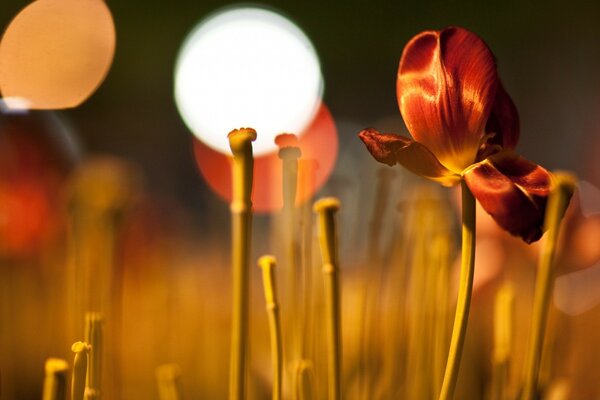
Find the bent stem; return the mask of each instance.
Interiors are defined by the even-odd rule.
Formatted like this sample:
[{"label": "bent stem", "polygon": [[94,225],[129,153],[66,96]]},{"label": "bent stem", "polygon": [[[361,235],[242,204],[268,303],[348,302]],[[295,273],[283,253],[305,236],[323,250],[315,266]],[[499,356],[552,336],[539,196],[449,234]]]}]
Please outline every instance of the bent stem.
[{"label": "bent stem", "polygon": [[475,199],[463,179],[461,183],[462,205],[462,250],[460,280],[457,303],[448,358],[439,400],[449,400],[453,399],[455,389],[457,380],[467,327],[470,304],[472,292],[474,269],[476,216],[475,209]]},{"label": "bent stem", "polygon": [[541,360],[545,329],[554,281],[554,261],[559,233],[560,223],[575,187],[575,178],[568,174],[559,173],[555,175],[556,181],[549,199],[544,223],[548,232],[540,256],[535,290],[531,333],[525,368],[524,387],[521,398],[523,400],[531,400],[535,398],[538,388],[538,378]]}]

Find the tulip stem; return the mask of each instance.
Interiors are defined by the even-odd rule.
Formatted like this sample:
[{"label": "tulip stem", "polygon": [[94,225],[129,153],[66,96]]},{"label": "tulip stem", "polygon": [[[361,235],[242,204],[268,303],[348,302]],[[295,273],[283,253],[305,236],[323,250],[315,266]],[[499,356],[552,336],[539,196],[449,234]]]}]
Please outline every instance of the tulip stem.
[{"label": "tulip stem", "polygon": [[530,338],[524,373],[524,385],[521,400],[531,400],[537,397],[538,381],[546,323],[554,280],[554,260],[558,239],[560,223],[575,187],[575,180],[571,175],[559,173],[555,176],[556,180],[553,190],[549,198],[544,224],[548,231],[540,256],[534,296],[532,323]]},{"label": "tulip stem", "polygon": [[453,399],[455,389],[459,371],[461,357],[464,345],[467,327],[473,282],[475,254],[475,233],[476,225],[475,200],[464,180],[461,181],[462,203],[462,253],[460,279],[457,303],[448,358],[440,395],[438,400],[449,400]]}]

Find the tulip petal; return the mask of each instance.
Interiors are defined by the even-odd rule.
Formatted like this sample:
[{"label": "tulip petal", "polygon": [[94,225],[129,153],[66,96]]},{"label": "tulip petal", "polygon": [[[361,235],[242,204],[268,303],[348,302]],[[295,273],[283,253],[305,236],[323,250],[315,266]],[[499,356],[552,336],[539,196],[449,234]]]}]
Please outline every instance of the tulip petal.
[{"label": "tulip petal", "polygon": [[494,56],[484,42],[476,35],[464,29],[456,27],[450,27],[440,31],[427,31],[418,35],[409,42],[405,48],[399,65],[397,85],[397,94],[400,111],[412,136],[433,152],[442,164],[451,170],[458,173],[475,161],[481,140],[485,133],[485,128],[495,96],[498,79]]},{"label": "tulip petal", "polygon": [[516,147],[520,133],[520,123],[517,108],[499,80],[493,106],[485,128],[488,139],[481,147],[478,159],[481,160],[496,152],[498,148],[509,149],[513,149]]},{"label": "tulip petal", "polygon": [[529,243],[536,241],[542,236],[545,210],[548,196],[551,189],[551,174],[542,167],[517,155],[511,151],[505,151],[496,154],[479,163],[475,164],[464,172],[463,177],[470,190],[483,207],[503,229]]},{"label": "tulip petal", "polygon": [[394,134],[384,134],[380,133],[374,129],[365,129],[359,133],[359,136],[371,154],[377,161],[392,166],[396,164],[400,164],[412,172],[423,177],[439,182],[446,186],[450,186],[459,182],[461,178],[441,164],[432,152],[423,145],[409,138]]}]

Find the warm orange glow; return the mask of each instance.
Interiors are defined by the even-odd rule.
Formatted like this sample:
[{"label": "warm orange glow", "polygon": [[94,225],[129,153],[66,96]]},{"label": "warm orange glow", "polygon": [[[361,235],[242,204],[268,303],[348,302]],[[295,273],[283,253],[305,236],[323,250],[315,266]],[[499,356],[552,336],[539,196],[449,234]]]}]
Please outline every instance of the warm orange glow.
[{"label": "warm orange glow", "polygon": [[0,92],[9,106],[15,108],[44,109],[57,109],[75,107],[91,95],[100,84],[106,75],[112,62],[115,48],[115,27],[110,12],[103,0],[39,0],[32,3],[18,14],[9,25],[0,44]]},{"label": "warm orange glow", "polygon": [[[311,197],[325,182],[333,169],[337,157],[338,145],[337,129],[328,108],[322,104],[314,120],[304,133],[300,135],[298,145],[301,149],[302,155],[300,160],[297,201],[301,202]],[[252,198],[254,210],[258,212],[268,212],[282,208],[282,172],[281,161],[276,152],[255,158],[254,184]],[[231,201],[231,171],[228,157],[211,149],[198,140],[193,138],[195,157],[200,172],[214,192],[227,201]],[[301,160],[318,160],[318,166],[315,171],[314,180],[307,176],[308,172],[302,167],[306,164]]]},{"label": "warm orange glow", "polygon": [[69,133],[55,117],[45,112],[31,112],[27,114],[10,114],[0,113],[0,256],[20,257],[34,254],[47,241],[58,232],[61,223],[60,218],[61,184],[74,165],[77,155],[73,150]]}]

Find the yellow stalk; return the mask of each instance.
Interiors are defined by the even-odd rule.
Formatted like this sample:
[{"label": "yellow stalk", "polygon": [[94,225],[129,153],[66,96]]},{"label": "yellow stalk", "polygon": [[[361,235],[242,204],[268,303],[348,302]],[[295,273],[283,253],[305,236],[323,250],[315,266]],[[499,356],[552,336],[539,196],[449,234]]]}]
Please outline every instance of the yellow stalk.
[{"label": "yellow stalk", "polygon": [[450,239],[446,231],[437,236],[434,240],[434,245],[433,250],[434,254],[433,259],[436,269],[435,300],[434,309],[435,317],[433,329],[434,341],[432,376],[433,384],[433,393],[438,394],[441,390],[443,374],[448,348],[448,343],[450,323],[449,294],[448,282],[450,281]]},{"label": "yellow stalk", "polygon": [[466,334],[473,282],[474,270],[476,216],[475,209],[475,199],[464,181],[461,181],[462,197],[462,249],[460,278],[457,303],[448,357],[439,400],[452,400],[453,398],[459,371],[460,363]]},{"label": "yellow stalk", "polygon": [[554,176],[555,180],[552,191],[548,201],[544,224],[547,231],[546,237],[541,250],[538,267],[534,297],[533,311],[529,345],[524,372],[524,383],[521,400],[531,400],[536,397],[538,390],[538,377],[540,366],[546,322],[550,303],[554,280],[554,259],[559,235],[560,223],[576,185],[576,180],[572,175],[565,173],[558,173]]},{"label": "yellow stalk", "polygon": [[316,398],[315,384],[314,379],[314,368],[312,362],[305,360],[301,360],[296,367],[296,372],[295,381],[297,382],[296,386],[297,392],[293,395],[299,400],[312,400]]},{"label": "yellow stalk", "polygon": [[159,400],[178,400],[182,399],[180,379],[181,375],[181,368],[176,364],[164,364],[156,368],[155,373],[157,381],[159,396]]},{"label": "yellow stalk", "polygon": [[[315,332],[314,325],[315,315],[314,311],[315,305],[316,291],[313,285],[313,279],[315,264],[313,261],[313,233],[312,216],[310,203],[307,199],[301,210],[301,234],[300,245],[303,297],[302,325],[300,330],[303,332],[301,353],[303,357],[314,358],[314,340]],[[298,167],[299,179],[300,183],[298,187],[299,198],[308,199],[314,185],[317,166],[317,162],[312,159],[300,159]]]},{"label": "yellow stalk", "polygon": [[494,346],[492,358],[492,372],[491,395],[493,400],[503,400],[508,399],[509,378],[511,356],[513,349],[515,314],[515,292],[513,283],[506,281],[496,294],[494,310]]},{"label": "yellow stalk", "polygon": [[395,398],[405,391],[402,382],[405,375],[406,332],[406,292],[406,256],[409,245],[404,234],[404,215],[406,211],[405,203],[401,202],[396,206],[399,216],[398,228],[395,236],[393,250],[391,256],[389,277],[386,291],[389,297],[390,309],[395,310],[395,318],[385,318],[383,328],[387,335],[383,357],[381,391],[389,398]]},{"label": "yellow stalk", "polygon": [[273,378],[272,397],[273,400],[280,400],[282,391],[282,368],[283,362],[282,343],[279,314],[279,307],[276,292],[275,269],[276,261],[273,256],[267,255],[260,258],[258,262],[262,272],[266,309],[268,315],[268,319],[270,336]]},{"label": "yellow stalk", "polygon": [[87,342],[77,342],[72,345],[71,350],[75,353],[73,365],[71,388],[71,400],[83,400],[85,391],[87,369],[88,367],[88,355],[92,347]]},{"label": "yellow stalk", "polygon": [[253,168],[254,162],[251,142],[256,139],[256,132],[250,128],[244,128],[237,130],[233,130],[228,135],[230,145],[233,155],[232,177],[233,183],[233,195],[230,208],[232,216],[232,254],[233,300],[229,390],[229,400],[241,400],[246,398],[246,371],[248,347],[249,279],[249,262],[252,210],[251,196],[253,180]]},{"label": "yellow stalk", "polygon": [[90,344],[91,348],[89,353],[86,379],[85,400],[93,400],[100,399],[102,395],[101,384],[102,361],[103,355],[103,318],[100,313],[88,312],[85,317],[86,321],[85,334],[85,341]]},{"label": "yellow stalk", "polygon": [[362,306],[362,322],[360,327],[359,358],[359,365],[361,369],[359,379],[359,392],[363,399],[369,399],[372,394],[375,377],[379,375],[378,353],[376,333],[381,329],[377,311],[380,305],[383,268],[381,264],[380,243],[381,229],[383,225],[383,220],[389,199],[391,180],[395,177],[395,173],[390,167],[381,167],[378,171],[378,179],[371,221],[369,225],[368,262],[367,278],[363,287],[365,300]]},{"label": "yellow stalk", "polygon": [[325,198],[315,202],[314,209],[318,216],[318,225],[319,239],[323,265],[322,270],[324,277],[326,323],[328,370],[328,400],[339,400],[341,396],[341,342],[340,319],[340,299],[338,270],[337,235],[334,215],[341,205],[336,198]]},{"label": "yellow stalk", "polygon": [[285,255],[283,266],[285,267],[285,292],[287,301],[284,305],[284,331],[287,332],[286,355],[288,362],[294,363],[304,356],[303,335],[304,318],[303,311],[300,307],[300,302],[302,291],[299,284],[298,257],[298,252],[296,232],[297,223],[296,208],[296,198],[298,187],[298,160],[301,155],[300,149],[297,145],[298,138],[292,134],[281,134],[274,139],[279,148],[278,156],[282,161],[282,193],[283,197],[282,220],[282,238]]},{"label": "yellow stalk", "polygon": [[67,378],[68,364],[65,360],[56,358],[50,358],[46,360],[45,367],[45,377],[43,389],[43,400],[66,400],[67,386]]}]

